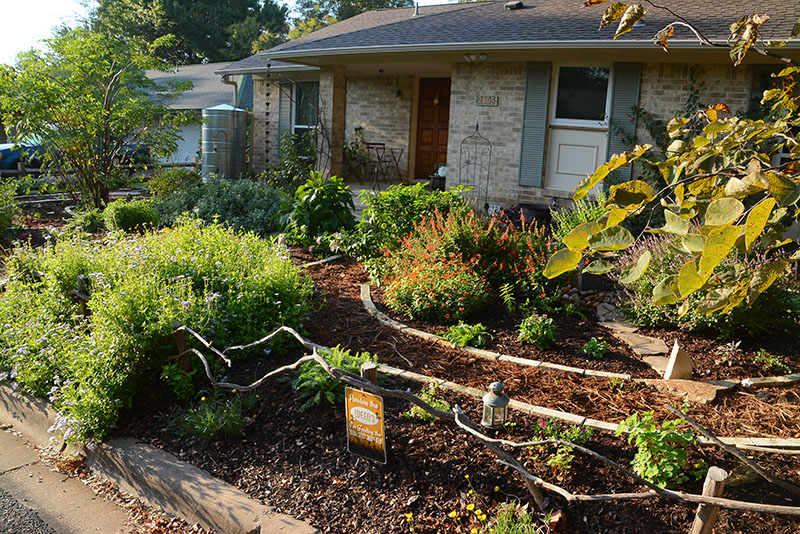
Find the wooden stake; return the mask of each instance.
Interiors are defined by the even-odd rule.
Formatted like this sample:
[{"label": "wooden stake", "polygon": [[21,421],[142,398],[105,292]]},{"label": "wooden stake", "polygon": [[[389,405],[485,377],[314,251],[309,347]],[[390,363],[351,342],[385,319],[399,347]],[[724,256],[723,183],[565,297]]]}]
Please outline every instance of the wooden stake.
[{"label": "wooden stake", "polygon": [[[691,531],[691,534],[711,534],[714,525],[717,519],[719,508],[718,506],[702,504],[698,507]],[[702,492],[702,496],[721,497],[729,474],[724,470],[713,465],[708,471],[704,483]]]},{"label": "wooden stake", "polygon": [[369,381],[373,384],[377,385],[378,381],[378,364],[371,362],[366,362],[361,365],[360,370],[361,377]]},{"label": "wooden stake", "polygon": [[191,368],[188,351],[189,347],[185,337],[185,334],[184,330],[178,330],[182,325],[176,320],[173,325],[176,330],[174,333],[179,358],[178,358],[181,370],[185,372],[190,372]]}]

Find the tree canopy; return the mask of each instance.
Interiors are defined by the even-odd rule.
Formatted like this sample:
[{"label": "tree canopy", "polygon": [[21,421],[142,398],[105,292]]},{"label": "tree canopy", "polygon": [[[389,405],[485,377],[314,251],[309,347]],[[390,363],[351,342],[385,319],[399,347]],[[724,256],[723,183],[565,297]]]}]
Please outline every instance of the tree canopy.
[{"label": "tree canopy", "polygon": [[[791,264],[800,260],[797,242],[784,237],[787,227],[798,220],[800,193],[800,64],[774,51],[786,42],[762,42],[758,32],[770,17],[756,14],[731,23],[729,43],[711,43],[682,17],[656,34],[653,41],[667,51],[675,25],[689,26],[703,43],[728,48],[733,63],[738,65],[750,49],[785,62],[786,66],[775,78],[775,87],[764,92],[764,102],[772,106],[766,119],[756,120],[732,116],[725,103],[716,103],[690,117],[672,118],[667,129],[673,141],[657,168],[663,180],[660,189],[638,178],[610,187],[605,212],[598,220],[581,224],[563,239],[564,247],[550,258],[544,274],[550,278],[582,266],[583,272],[599,274],[622,268],[614,260],[639,239],[623,224],[633,216],[663,210],[665,224],[656,227],[646,226],[645,233],[667,234],[672,237],[671,246],[686,260],[679,270],[661,281],[653,290],[653,303],[660,305],[680,303],[679,313],[684,314],[696,304],[696,311],[707,313],[727,313],[743,302],[751,304],[779,278],[788,274]],[[578,185],[574,198],[579,200],[614,171],[648,155],[650,144],[613,157]],[[642,4],[612,3],[602,17],[601,28],[619,21],[615,37],[625,33],[648,12]],[[650,253],[645,251],[636,261],[619,272],[620,280],[628,284],[640,278],[650,265]],[[703,129],[697,135],[688,127],[691,121],[700,121]],[[797,39],[800,34],[799,20],[787,40]],[[609,0],[586,0],[586,7],[605,3]],[[723,267],[725,258],[734,258]]]},{"label": "tree canopy", "polygon": [[413,0],[298,0],[295,5],[299,14],[289,34],[290,39],[296,38],[336,22],[350,18],[364,12],[377,9],[405,7],[413,6]]},{"label": "tree canopy", "polygon": [[272,0],[98,0],[98,6],[92,14],[90,22],[93,28],[107,35],[127,40],[141,39],[153,46],[153,51],[159,57],[174,64],[194,64],[204,62],[236,61],[267,45],[273,46],[286,39],[288,8]]},{"label": "tree canopy", "polygon": [[0,118],[13,132],[15,142],[34,140],[40,142],[46,152],[45,161],[55,168],[62,169],[66,184],[82,192],[86,201],[100,207],[107,203],[109,189],[118,184],[121,174],[118,163],[138,145],[149,147],[153,155],[166,156],[176,148],[178,139],[177,128],[190,119],[184,114],[171,112],[166,105],[175,94],[191,87],[189,82],[174,84],[169,87],[157,85],[145,76],[145,69],[166,68],[165,62],[141,52],[143,47],[84,28],[63,30],[47,41],[45,51],[33,50],[19,55],[16,66],[0,65]]}]

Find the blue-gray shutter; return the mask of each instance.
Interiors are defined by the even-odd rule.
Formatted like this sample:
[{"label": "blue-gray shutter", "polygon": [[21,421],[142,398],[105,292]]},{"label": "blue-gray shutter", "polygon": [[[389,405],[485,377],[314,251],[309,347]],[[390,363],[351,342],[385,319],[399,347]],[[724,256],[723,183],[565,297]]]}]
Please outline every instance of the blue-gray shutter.
[{"label": "blue-gray shutter", "polygon": [[[636,124],[633,118],[633,106],[639,105],[639,99],[641,72],[641,63],[614,63],[614,70],[611,107],[609,120],[613,125],[609,132],[607,147],[607,160],[611,155],[624,152],[630,148],[623,140],[619,132],[623,132],[628,139],[635,139]],[[631,167],[624,167],[614,172],[616,176],[624,180],[631,179]]]},{"label": "blue-gray shutter", "polygon": [[284,135],[290,135],[292,127],[291,121],[292,109],[292,83],[287,81],[278,82],[279,96],[278,125],[279,137],[278,154],[281,155],[280,143]]},{"label": "blue-gray shutter", "polygon": [[547,62],[527,62],[525,99],[524,104],[519,177],[519,185],[526,186],[541,187],[546,133],[550,81],[551,63]]}]

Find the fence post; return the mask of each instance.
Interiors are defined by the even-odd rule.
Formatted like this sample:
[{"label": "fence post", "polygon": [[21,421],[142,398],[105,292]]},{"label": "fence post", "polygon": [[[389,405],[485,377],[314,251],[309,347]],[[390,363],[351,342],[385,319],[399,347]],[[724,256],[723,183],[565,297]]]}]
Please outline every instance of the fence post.
[{"label": "fence post", "polygon": [[[714,525],[717,519],[719,507],[705,504],[699,504],[692,527],[691,534],[711,534]],[[721,497],[729,474],[724,470],[713,465],[708,471],[704,482],[702,496]]]},{"label": "fence post", "polygon": [[182,326],[180,322],[176,321],[173,324],[174,329],[177,330],[174,335],[175,340],[179,357],[178,359],[181,370],[185,372],[190,372],[191,368],[189,360],[189,354],[185,351],[188,351],[189,347],[185,337],[185,331],[177,329]]},{"label": "fence post", "polygon": [[361,364],[360,371],[361,377],[367,380],[373,384],[377,386],[378,366],[376,363],[370,362],[366,362]]}]

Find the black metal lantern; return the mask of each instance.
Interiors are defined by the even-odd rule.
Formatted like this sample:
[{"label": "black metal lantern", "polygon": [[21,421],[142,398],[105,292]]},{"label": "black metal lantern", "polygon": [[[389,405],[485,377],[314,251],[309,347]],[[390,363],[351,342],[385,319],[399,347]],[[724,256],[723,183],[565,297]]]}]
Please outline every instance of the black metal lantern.
[{"label": "black metal lantern", "polygon": [[489,385],[489,391],[483,398],[483,416],[480,424],[487,429],[496,430],[502,428],[506,421],[507,417],[507,411],[510,398],[504,392],[504,387],[502,383],[498,382],[494,382]]}]

